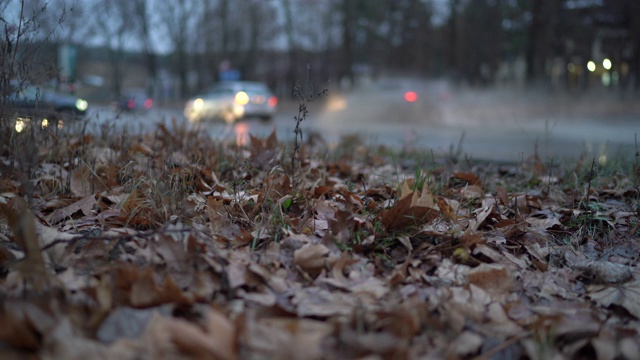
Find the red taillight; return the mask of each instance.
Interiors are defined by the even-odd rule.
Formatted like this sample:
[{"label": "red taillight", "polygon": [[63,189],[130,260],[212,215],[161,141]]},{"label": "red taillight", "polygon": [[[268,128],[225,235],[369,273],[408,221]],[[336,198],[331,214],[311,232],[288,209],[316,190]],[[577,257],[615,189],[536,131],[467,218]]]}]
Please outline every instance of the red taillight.
[{"label": "red taillight", "polygon": [[268,100],[268,104],[270,107],[274,107],[278,104],[278,100],[275,96],[271,96]]},{"label": "red taillight", "polygon": [[146,99],[144,103],[145,110],[146,109],[150,109],[153,105],[153,100],[151,99]]},{"label": "red taillight", "polygon": [[409,91],[404,93],[404,99],[408,102],[415,102],[418,98],[418,94],[412,91]]},{"label": "red taillight", "polygon": [[128,108],[131,109],[135,108],[135,100],[133,99],[129,99],[127,105]]}]

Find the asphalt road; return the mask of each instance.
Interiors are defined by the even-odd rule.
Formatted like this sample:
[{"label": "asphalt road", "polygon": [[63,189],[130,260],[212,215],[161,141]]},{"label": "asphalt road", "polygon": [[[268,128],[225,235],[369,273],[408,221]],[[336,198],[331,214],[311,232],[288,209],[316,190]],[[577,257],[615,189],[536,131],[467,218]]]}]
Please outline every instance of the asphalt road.
[{"label": "asphalt road", "polygon": [[[635,137],[640,135],[640,102],[629,99],[623,100],[609,93],[571,94],[550,94],[510,89],[475,90],[453,89],[444,81],[420,82],[409,79],[394,79],[367,84],[351,92],[330,91],[329,95],[309,105],[309,116],[301,125],[306,136],[312,133],[320,134],[331,147],[347,135],[358,135],[364,143],[371,145],[384,145],[396,148],[413,148],[430,149],[439,154],[446,154],[462,140],[462,150],[469,158],[506,161],[518,161],[533,154],[537,145],[540,158],[575,158],[583,156],[611,159],[620,156],[631,156],[636,152]],[[271,122],[265,123],[257,119],[244,120],[232,125],[215,123],[189,124],[181,114],[181,109],[155,109],[146,113],[116,113],[108,107],[94,107],[89,115],[90,127],[97,130],[106,123],[119,129],[126,128],[131,132],[141,132],[153,130],[158,122],[168,123],[173,119],[205,131],[214,139],[234,139],[240,143],[246,142],[249,134],[265,137],[275,128],[280,139],[292,140],[298,105],[293,102],[281,104],[278,114]],[[413,104],[405,101],[402,95],[409,90],[417,92],[418,98]]]}]

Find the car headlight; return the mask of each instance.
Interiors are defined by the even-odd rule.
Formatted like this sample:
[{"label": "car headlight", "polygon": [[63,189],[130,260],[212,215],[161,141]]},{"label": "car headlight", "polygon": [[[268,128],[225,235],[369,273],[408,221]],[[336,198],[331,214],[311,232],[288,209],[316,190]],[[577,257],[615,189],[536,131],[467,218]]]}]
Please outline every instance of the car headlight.
[{"label": "car headlight", "polygon": [[88,102],[85,100],[81,99],[77,99],[75,103],[76,108],[81,111],[86,111],[88,107]]},{"label": "car headlight", "polygon": [[21,132],[25,129],[26,125],[24,120],[21,118],[17,118],[15,124],[15,128],[16,132],[20,133]]},{"label": "car headlight", "polygon": [[249,100],[249,97],[247,93],[243,91],[241,91],[236,94],[235,99],[236,104],[240,105],[244,105],[248,104]]},{"label": "car headlight", "polygon": [[193,103],[193,110],[198,111],[202,109],[204,104],[204,103],[203,99],[199,98],[197,99],[195,99]]}]

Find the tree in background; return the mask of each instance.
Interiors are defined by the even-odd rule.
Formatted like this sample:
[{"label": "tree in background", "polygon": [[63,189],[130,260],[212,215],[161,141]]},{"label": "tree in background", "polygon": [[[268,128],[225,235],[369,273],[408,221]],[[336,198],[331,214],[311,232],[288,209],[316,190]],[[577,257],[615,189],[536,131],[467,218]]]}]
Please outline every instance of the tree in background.
[{"label": "tree in background", "polygon": [[133,6],[133,16],[134,20],[137,25],[138,33],[142,43],[142,51],[143,51],[149,76],[149,80],[147,84],[147,91],[149,94],[153,94],[157,83],[158,75],[158,65],[154,47],[151,36],[151,32],[152,26],[151,21],[151,17],[149,13],[149,8],[146,0],[132,0]]},{"label": "tree in background", "polygon": [[52,12],[49,8],[49,1],[0,0],[0,119],[2,119],[2,126],[6,125],[4,119],[5,102],[11,92],[28,82],[39,83],[56,76],[57,72],[55,58],[51,53],[49,43],[60,28],[67,14],[67,8],[59,8]]},{"label": "tree in background", "polygon": [[200,40],[195,37],[198,17],[193,16],[200,11],[198,4],[194,1],[157,0],[157,5],[162,11],[159,15],[163,29],[170,43],[171,49],[171,65],[178,77],[179,83],[179,98],[186,96],[190,92],[188,74],[191,67],[191,54]]},{"label": "tree in background", "polygon": [[110,88],[112,100],[118,99],[122,91],[123,83],[125,62],[126,46],[136,34],[136,29],[137,23],[134,21],[130,21],[131,14],[135,14],[136,9],[135,2],[127,0],[115,0],[111,1],[98,1],[93,6],[92,13],[96,15],[91,24],[91,30],[94,36],[98,34],[107,50],[110,68]]},{"label": "tree in background", "polygon": [[[27,2],[0,0],[3,10],[5,51],[11,47],[17,35],[16,23],[9,21],[9,4],[38,4],[47,10],[30,19],[29,12],[37,8],[25,7],[21,31],[30,26],[37,27],[38,39],[50,33],[47,46],[74,44],[81,48],[87,44],[104,48],[85,51],[95,58],[104,50],[109,64],[109,86],[114,96],[122,90],[125,67],[134,62],[145,67],[148,73],[147,85],[152,88],[158,77],[170,80],[177,97],[183,97],[207,87],[220,78],[221,63],[236,69],[242,78],[267,81],[281,95],[289,95],[296,81],[307,81],[307,64],[311,65],[310,81],[317,83],[353,83],[363,73],[401,72],[425,76],[447,76],[462,84],[487,85],[525,80],[528,84],[551,85],[555,88],[565,83],[567,89],[581,89],[600,83],[601,67],[591,74],[586,67],[589,59],[601,64],[603,56],[611,57],[613,65],[611,72],[612,84],[624,89],[632,83],[640,90],[640,23],[637,0],[558,0],[548,1],[526,0],[238,0],[112,0],[33,0]],[[55,24],[61,13],[70,13],[61,27]],[[5,56],[0,60],[5,68],[13,56]]]},{"label": "tree in background", "polygon": [[45,59],[48,54],[45,48],[55,32],[58,31],[67,14],[67,8],[54,12],[48,9],[49,1],[0,0],[0,85],[1,89],[7,89],[11,80],[22,82],[26,81],[39,82],[44,81],[55,72],[51,65],[53,59],[49,58]]}]

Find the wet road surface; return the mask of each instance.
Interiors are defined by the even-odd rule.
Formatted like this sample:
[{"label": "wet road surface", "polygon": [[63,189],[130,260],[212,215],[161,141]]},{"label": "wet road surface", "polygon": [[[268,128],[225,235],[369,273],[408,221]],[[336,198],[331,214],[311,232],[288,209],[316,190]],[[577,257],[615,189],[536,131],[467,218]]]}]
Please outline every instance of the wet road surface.
[{"label": "wet road surface", "polygon": [[[357,91],[340,93],[335,91],[309,105],[309,117],[301,124],[306,137],[312,133],[320,134],[329,144],[336,144],[343,136],[356,134],[368,145],[384,145],[394,148],[414,148],[432,150],[437,154],[446,154],[461,141],[463,153],[474,159],[518,161],[533,154],[536,147],[541,158],[559,158],[632,156],[635,151],[635,137],[640,135],[640,102],[620,99],[609,95],[548,94],[507,90],[453,90],[447,83],[440,81],[420,82],[409,79],[394,79],[361,86]],[[91,109],[89,126],[97,129],[105,124],[127,129],[131,132],[143,132],[153,130],[159,122],[170,123],[173,118],[180,124],[185,123],[206,132],[214,139],[234,139],[240,143],[246,142],[249,134],[265,137],[275,129],[280,140],[292,140],[298,104],[292,101],[281,105],[277,116],[269,123],[255,119],[243,120],[231,125],[216,123],[189,124],[183,116],[180,109],[155,109],[146,113],[116,113],[108,107]],[[403,97],[406,91],[414,91],[419,98],[410,104]]]}]

